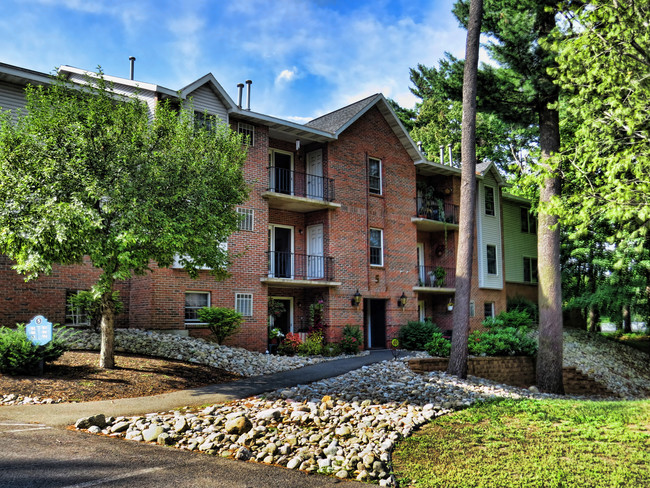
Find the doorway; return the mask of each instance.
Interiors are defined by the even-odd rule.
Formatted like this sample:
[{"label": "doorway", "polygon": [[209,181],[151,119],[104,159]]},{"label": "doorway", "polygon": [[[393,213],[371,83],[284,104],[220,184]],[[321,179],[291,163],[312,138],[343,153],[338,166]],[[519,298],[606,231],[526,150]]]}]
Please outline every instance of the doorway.
[{"label": "doorway", "polygon": [[368,348],[376,348],[386,349],[386,300],[382,299],[364,299],[364,307],[366,330],[366,343]]},{"label": "doorway", "polygon": [[274,225],[269,226],[269,249],[270,253],[269,260],[269,273],[271,277],[278,278],[293,278],[293,227]]},{"label": "doorway", "polygon": [[284,309],[282,312],[269,318],[271,327],[279,328],[286,337],[287,333],[293,332],[293,297],[271,297],[272,300],[282,305]]},{"label": "doorway", "polygon": [[271,187],[272,191],[289,195],[293,194],[293,154],[272,150],[269,156],[270,166],[274,169],[271,173]]}]

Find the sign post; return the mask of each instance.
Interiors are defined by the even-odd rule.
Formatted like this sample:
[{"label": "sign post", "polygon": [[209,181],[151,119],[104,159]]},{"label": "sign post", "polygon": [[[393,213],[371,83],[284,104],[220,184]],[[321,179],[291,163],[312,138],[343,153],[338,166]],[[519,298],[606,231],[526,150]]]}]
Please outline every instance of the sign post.
[{"label": "sign post", "polygon": [[[31,320],[26,326],[25,329],[28,340],[37,346],[42,346],[52,341],[53,331],[52,323],[47,320],[44,316],[38,315]],[[39,370],[41,375],[43,374],[44,366],[44,362],[42,359],[39,363]]]}]

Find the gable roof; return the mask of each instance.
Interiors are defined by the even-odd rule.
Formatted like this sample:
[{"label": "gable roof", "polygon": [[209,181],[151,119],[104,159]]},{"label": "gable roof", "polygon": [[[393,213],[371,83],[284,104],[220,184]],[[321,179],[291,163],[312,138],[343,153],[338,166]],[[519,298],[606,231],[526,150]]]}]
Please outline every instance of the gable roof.
[{"label": "gable roof", "polygon": [[193,92],[202,86],[207,85],[226,108],[229,111],[235,109],[235,103],[219,83],[211,72],[205,75],[179,90],[180,96],[184,99],[188,97]]},{"label": "gable roof", "polygon": [[413,161],[418,163],[426,160],[421,153],[392,108],[382,94],[378,93],[342,108],[319,117],[305,124],[308,127],[321,130],[332,133],[336,137],[337,137],[372,108],[376,106],[379,110]]},{"label": "gable roof", "polygon": [[493,162],[483,162],[476,165],[476,173],[478,178],[481,179],[489,172],[492,172],[497,182],[500,187],[505,187],[510,186],[505,179],[500,173]]}]

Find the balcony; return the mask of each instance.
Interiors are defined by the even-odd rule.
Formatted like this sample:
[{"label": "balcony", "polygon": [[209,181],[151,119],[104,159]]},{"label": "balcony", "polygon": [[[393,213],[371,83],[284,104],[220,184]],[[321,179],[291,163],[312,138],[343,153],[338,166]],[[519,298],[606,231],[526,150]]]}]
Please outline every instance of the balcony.
[{"label": "balcony", "polygon": [[333,202],[334,198],[334,180],[330,178],[299,172],[277,167],[268,167],[268,176],[269,186],[266,191],[262,193],[262,197],[268,200],[270,208],[301,212],[309,212],[317,210],[338,208],[342,205]]},{"label": "balcony", "polygon": [[459,221],[459,207],[453,204],[444,202],[440,199],[430,199],[419,197],[416,200],[416,216],[411,219],[416,225],[419,230],[428,231],[453,230],[457,230]]},{"label": "balcony", "polygon": [[294,286],[307,287],[311,286],[316,287],[328,287],[339,286],[341,283],[334,281],[334,258],[330,257],[274,251],[267,251],[268,263],[268,276],[261,278],[261,282],[278,286],[290,287]]},{"label": "balcony", "polygon": [[417,266],[418,277],[417,282],[413,288],[414,291],[421,292],[446,294],[455,292],[455,268],[451,268],[439,266]]}]

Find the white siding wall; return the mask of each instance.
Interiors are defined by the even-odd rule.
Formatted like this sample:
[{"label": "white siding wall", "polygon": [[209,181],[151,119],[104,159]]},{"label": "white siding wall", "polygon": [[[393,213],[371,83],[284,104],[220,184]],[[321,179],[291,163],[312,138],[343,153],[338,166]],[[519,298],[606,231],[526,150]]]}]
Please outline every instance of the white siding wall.
[{"label": "white siding wall", "polygon": [[24,91],[24,86],[16,85],[0,81],[0,109],[4,110],[11,110],[13,111],[20,108],[24,108],[26,103]]},{"label": "white siding wall", "polygon": [[[501,230],[501,203],[499,187],[497,182],[491,173],[488,173],[483,180],[479,180],[478,185],[479,200],[477,207],[477,238],[479,287],[493,289],[503,289],[503,270],[502,253]],[[488,274],[487,269],[487,263],[486,246],[491,245],[496,246],[497,270],[497,274]],[[485,214],[485,186],[493,187],[494,193],[494,216]]]},{"label": "white siding wall", "polygon": [[[115,93],[131,97],[137,96],[137,98],[148,104],[150,117],[152,117],[155,109],[155,93],[149,90],[146,90],[136,87],[115,83],[113,86]],[[87,80],[84,75],[74,73],[70,73],[70,81],[80,84],[86,84]]]},{"label": "white siding wall", "polygon": [[221,102],[214,92],[208,86],[203,85],[188,95],[192,99],[194,110],[200,112],[206,112],[212,115],[214,115],[220,118],[226,123],[228,123],[228,116],[226,107]]},{"label": "white siding wall", "polygon": [[525,233],[521,231],[521,207],[526,206],[522,203],[503,199],[503,206],[504,233],[505,271],[505,278],[507,282],[524,283],[524,276],[523,257],[537,258],[537,234]]}]

